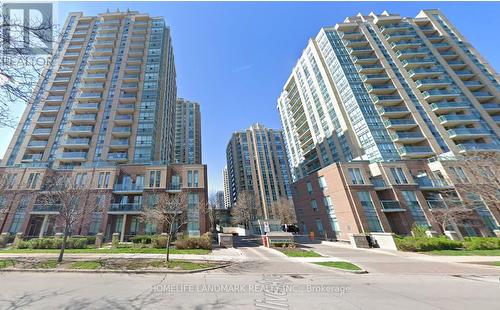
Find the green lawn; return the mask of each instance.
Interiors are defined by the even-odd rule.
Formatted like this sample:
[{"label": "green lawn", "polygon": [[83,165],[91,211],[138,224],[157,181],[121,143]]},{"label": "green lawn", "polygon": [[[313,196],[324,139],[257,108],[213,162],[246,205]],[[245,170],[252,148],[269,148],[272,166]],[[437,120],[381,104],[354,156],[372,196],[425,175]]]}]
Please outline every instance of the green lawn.
[{"label": "green lawn", "polygon": [[176,269],[187,270],[191,270],[202,269],[214,266],[213,264],[207,263],[190,262],[186,261],[172,261],[168,262],[164,261],[155,261],[151,263],[151,267],[160,268]]},{"label": "green lawn", "polygon": [[361,268],[356,265],[353,264],[348,262],[316,262],[313,264],[329,267],[341,269],[354,271],[361,270]]},{"label": "green lawn", "polygon": [[321,255],[315,252],[310,250],[292,249],[280,249],[281,252],[290,257],[321,257]]},{"label": "green lawn", "polygon": [[13,267],[15,265],[15,261],[11,259],[3,259],[5,260],[0,260],[0,269],[4,268]]},{"label": "green lawn", "polygon": [[500,256],[500,249],[495,249],[497,250],[437,250],[425,252],[421,252],[419,253],[432,255],[449,256]]},{"label": "green lawn", "polygon": [[33,267],[33,268],[38,269],[53,269],[57,267],[58,265],[57,261],[55,260],[46,260],[36,263]]},{"label": "green lawn", "polygon": [[103,267],[103,262],[99,260],[100,261],[81,261],[73,262],[70,266],[71,269],[78,269],[93,270],[98,269]]},{"label": "green lawn", "polygon": [[[64,253],[90,253],[113,254],[135,254],[139,253],[154,254],[166,254],[166,249],[150,248],[121,248],[111,249],[103,248],[99,249],[93,248],[89,248],[85,249],[66,249]],[[0,250],[0,254],[3,253],[57,253],[61,250],[57,249],[8,249],[6,250]],[[184,249],[180,250],[176,249],[170,249],[170,254],[190,254],[199,255],[208,254],[212,251],[203,249]]]}]

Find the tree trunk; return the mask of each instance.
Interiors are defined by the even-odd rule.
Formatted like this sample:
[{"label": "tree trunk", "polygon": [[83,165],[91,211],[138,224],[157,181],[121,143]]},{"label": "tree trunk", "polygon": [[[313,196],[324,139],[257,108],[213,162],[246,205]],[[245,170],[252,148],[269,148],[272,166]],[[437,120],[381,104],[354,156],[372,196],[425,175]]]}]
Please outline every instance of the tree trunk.
[{"label": "tree trunk", "polygon": [[169,262],[170,246],[171,238],[171,234],[169,233],[167,237],[167,246],[166,244],[167,249],[165,250],[167,250],[167,254],[166,258],[167,262]]},{"label": "tree trunk", "polygon": [[66,228],[65,227],[64,234],[61,248],[57,262],[60,263],[62,262],[65,249],[68,236],[68,229]]}]

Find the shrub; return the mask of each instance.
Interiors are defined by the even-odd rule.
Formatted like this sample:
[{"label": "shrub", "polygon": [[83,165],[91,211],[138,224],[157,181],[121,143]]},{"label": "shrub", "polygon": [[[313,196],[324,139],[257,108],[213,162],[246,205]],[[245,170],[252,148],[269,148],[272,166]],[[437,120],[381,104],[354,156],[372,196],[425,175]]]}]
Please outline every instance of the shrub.
[{"label": "shrub", "polygon": [[208,234],[205,234],[200,237],[195,237],[179,239],[175,242],[175,245],[177,249],[202,249],[211,250],[212,248],[212,242],[211,235],[207,233]]},{"label": "shrub", "polygon": [[129,240],[135,244],[150,244],[152,243],[152,239],[153,239],[157,236],[147,235],[138,235],[133,237]]},{"label": "shrub", "polygon": [[158,236],[154,236],[151,241],[153,247],[156,248],[166,248],[168,239],[168,236],[166,235],[156,235]]},{"label": "shrub", "polygon": [[411,231],[412,235],[415,237],[427,237],[426,231],[428,230],[428,227],[414,223],[412,226]]},{"label": "shrub", "polygon": [[463,243],[466,250],[489,250],[500,249],[500,238],[492,237],[466,237]]},{"label": "shrub", "polygon": [[[62,238],[35,238],[28,241],[21,241],[18,246],[19,249],[60,249],[62,245]],[[67,239],[66,248],[69,249],[83,249],[87,247],[87,238],[77,238],[71,237]]]},{"label": "shrub", "polygon": [[399,250],[406,251],[416,252],[421,251],[446,250],[455,250],[463,247],[462,242],[458,241],[451,240],[444,237],[429,238],[425,237],[400,237],[395,239],[396,244]]}]

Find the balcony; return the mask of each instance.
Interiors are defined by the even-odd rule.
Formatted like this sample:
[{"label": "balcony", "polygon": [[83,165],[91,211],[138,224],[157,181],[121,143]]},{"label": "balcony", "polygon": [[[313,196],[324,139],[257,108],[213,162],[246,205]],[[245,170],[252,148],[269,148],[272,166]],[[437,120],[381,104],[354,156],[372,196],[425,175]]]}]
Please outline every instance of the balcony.
[{"label": "balcony", "polygon": [[364,75],[364,73],[361,77],[361,78],[364,83],[368,83],[372,84],[377,83],[385,83],[389,81],[390,79],[390,77],[388,75],[384,74],[368,74]]},{"label": "balcony", "polygon": [[352,60],[354,64],[360,64],[358,65],[365,64],[373,64],[378,61],[378,58],[374,55],[368,55],[366,56],[352,56]]},{"label": "balcony", "polygon": [[49,141],[41,140],[33,140],[28,143],[28,148],[34,150],[43,150],[47,146],[48,142]]},{"label": "balcony", "polygon": [[440,122],[442,125],[451,126],[462,125],[476,123],[480,121],[479,117],[474,115],[468,114],[455,115],[451,114],[452,115],[443,115],[438,118]]},{"label": "balcony", "polygon": [[57,117],[52,117],[40,116],[37,120],[37,124],[46,125],[53,124],[55,122],[56,118]]},{"label": "balcony", "polygon": [[88,152],[74,152],[70,151],[72,152],[62,152],[58,158],[61,162],[71,162],[78,161],[83,162],[81,161],[86,161],[87,153]]},{"label": "balcony", "polygon": [[136,72],[140,72],[141,68],[141,66],[132,66],[130,65],[125,67],[125,72],[129,72],[130,74],[130,72],[134,73]]},{"label": "balcony", "polygon": [[441,57],[442,57],[446,60],[454,59],[458,57],[458,53],[457,55],[454,51],[445,51],[440,53]]},{"label": "balcony", "polygon": [[476,90],[481,88],[485,85],[478,81],[474,80],[470,80],[468,81],[463,81],[464,85],[470,90]]},{"label": "balcony", "polygon": [[454,188],[453,187],[448,181],[440,179],[432,179],[428,177],[418,177],[416,178],[415,179],[416,183],[418,184],[421,190],[441,190],[445,189]]},{"label": "balcony", "polygon": [[390,119],[388,120],[384,120],[384,124],[386,128],[400,130],[405,130],[417,127],[417,125],[413,119]]},{"label": "balcony", "polygon": [[445,87],[449,85],[451,85],[451,80],[447,79],[423,79],[415,81],[417,88],[421,91],[429,90],[429,89]]},{"label": "balcony", "polygon": [[480,106],[486,111],[489,113],[495,113],[500,112],[500,104],[498,103],[485,103]]},{"label": "balcony", "polygon": [[74,108],[75,111],[84,112],[98,112],[99,106],[99,104],[97,103],[79,103],[81,104],[77,104]]},{"label": "balcony", "polygon": [[93,63],[110,63],[111,61],[111,56],[95,56],[89,59],[89,63],[95,64]]},{"label": "balcony", "polygon": [[390,43],[402,40],[410,40],[416,37],[416,33],[412,31],[413,32],[393,32],[395,33],[385,35],[386,40]]},{"label": "balcony", "polygon": [[468,79],[474,77],[475,75],[472,71],[468,70],[459,70],[454,73],[462,79]]},{"label": "balcony", "polygon": [[398,153],[399,153],[401,157],[411,157],[409,158],[426,157],[432,156],[435,154],[431,147],[427,146],[405,146],[398,149]]},{"label": "balcony", "polygon": [[466,139],[474,139],[489,136],[490,134],[491,133],[487,130],[482,128],[458,128],[454,129],[451,129],[447,131],[451,139],[463,140]]},{"label": "balcony", "polygon": [[409,76],[414,79],[419,79],[427,77],[439,76],[444,73],[443,70],[435,68],[427,68],[423,67],[425,68],[418,68],[412,69],[408,71]]},{"label": "balcony", "polygon": [[399,104],[404,101],[403,100],[399,95],[383,95],[381,96],[371,95],[371,97],[374,103],[383,106],[391,106]]},{"label": "balcony", "polygon": [[179,193],[183,190],[181,190],[181,185],[179,184],[170,184],[166,190],[166,192],[171,193]]},{"label": "balcony", "polygon": [[121,89],[124,90],[137,90],[138,86],[138,84],[136,83],[124,83],[121,85]]},{"label": "balcony", "polygon": [[364,36],[362,32],[358,31],[351,31],[349,32],[339,32],[339,34],[340,38],[345,39],[352,39],[357,38],[363,36]]},{"label": "balcony", "polygon": [[390,46],[393,50],[397,50],[409,48],[417,48],[423,45],[423,42],[419,40],[410,41],[404,40],[400,40],[402,41],[396,41],[391,43]]},{"label": "balcony", "polygon": [[347,48],[348,53],[351,55],[359,56],[360,55],[365,55],[369,54],[373,52],[373,50],[371,47],[367,46],[366,47],[362,47],[350,48],[352,47]]},{"label": "balcony", "polygon": [[48,96],[45,100],[46,104],[47,103],[53,104],[62,103],[64,96]]},{"label": "balcony", "polygon": [[385,180],[378,178],[372,178],[371,180],[370,178],[372,185],[373,183],[374,188],[376,191],[381,190],[389,189],[390,187],[385,181]]},{"label": "balcony", "polygon": [[420,142],[425,140],[426,139],[421,132],[406,132],[402,131],[404,132],[395,132],[390,134],[392,140],[395,142],[403,144],[407,143],[410,144]]},{"label": "balcony", "polygon": [[476,152],[485,151],[498,151],[500,148],[500,146],[498,145],[493,144],[489,143],[462,143],[457,145],[458,149],[459,148],[460,152],[465,152],[472,151]]},{"label": "balcony", "polygon": [[78,149],[85,149],[89,147],[90,139],[88,138],[67,138],[62,144],[65,148]]},{"label": "balcony", "polygon": [[469,109],[470,105],[466,102],[450,102],[445,101],[441,102],[436,102],[431,104],[430,106],[433,112],[440,114],[445,113],[451,112],[462,111],[468,109]]},{"label": "balcony", "polygon": [[67,86],[54,86],[50,88],[49,92],[52,94],[64,94],[66,92],[67,88]]},{"label": "balcony", "polygon": [[460,96],[460,92],[461,91],[452,89],[450,90],[446,90],[432,89],[434,90],[429,90],[422,92],[422,94],[425,100],[430,101],[449,99],[451,99]]},{"label": "balcony", "polygon": [[391,117],[395,117],[397,118],[402,117],[410,113],[408,109],[405,107],[381,107],[377,109],[380,115],[383,116],[391,118]]},{"label": "balcony", "polygon": [[33,130],[32,135],[32,136],[43,137],[48,137],[50,134],[52,130],[52,128],[37,128]]},{"label": "balcony", "polygon": [[95,101],[100,101],[101,99],[101,94],[100,92],[98,93],[80,93],[77,97],[78,101],[82,102]]},{"label": "balcony", "polygon": [[82,49],[82,45],[76,44],[71,44],[67,47],[67,51],[78,51]]},{"label": "balcony", "polygon": [[430,66],[436,63],[436,60],[432,58],[421,58],[415,57],[417,58],[410,58],[404,59],[401,61],[404,68],[408,70],[408,69],[418,67],[426,66]]},{"label": "balcony", "polygon": [[103,90],[104,86],[104,83],[84,83],[86,84],[82,84],[80,87],[81,90],[90,91]]},{"label": "balcony", "polygon": [[495,123],[500,123],[500,115],[495,115],[493,116],[492,117],[493,121],[497,122]]},{"label": "balcony", "polygon": [[135,102],[137,98],[136,95],[136,93],[122,93],[119,98],[120,102],[127,103]]},{"label": "balcony", "polygon": [[136,33],[143,34],[147,32],[147,27],[134,27],[132,31],[134,32],[132,33]]},{"label": "balcony", "polygon": [[122,79],[124,80],[122,81],[131,82],[138,82],[139,80],[140,75],[138,74],[125,74]]},{"label": "balcony", "polygon": [[95,47],[98,48],[112,48],[114,46],[115,42],[114,40],[96,40],[94,44]]},{"label": "balcony", "polygon": [[129,194],[138,193],[142,193],[144,189],[144,185],[142,184],[115,184],[113,190],[114,193],[120,193],[124,194],[128,193]]},{"label": "balcony", "polygon": [[68,135],[75,136],[92,136],[93,132],[93,126],[73,126],[69,128]]},{"label": "balcony", "polygon": [[408,24],[396,23],[392,23],[394,24],[388,24],[383,26],[379,28],[382,34],[384,34],[384,35],[396,32],[399,32],[407,30],[412,29],[412,26]]},{"label": "balcony", "polygon": [[102,82],[106,80],[106,74],[104,73],[96,73],[92,74],[86,74],[83,76],[83,80],[88,81],[102,81]]},{"label": "balcony", "polygon": [[120,113],[133,113],[135,110],[135,104],[119,104],[118,103],[117,108]]},{"label": "balcony", "polygon": [[28,154],[24,155],[21,161],[24,162],[37,162],[42,160],[42,158],[43,154],[35,153],[37,154]]},{"label": "balcony", "polygon": [[439,51],[447,50],[448,49],[452,47],[447,43],[445,42],[441,43],[437,43],[433,44],[433,47],[437,49]]},{"label": "balcony", "polygon": [[447,206],[444,200],[427,200],[427,203],[430,210],[437,209],[443,209],[447,208]]},{"label": "balcony", "polygon": [[381,200],[380,203],[381,203],[382,211],[385,212],[402,212],[407,211],[403,208],[402,208],[398,200]]},{"label": "balcony", "polygon": [[128,153],[124,152],[109,152],[108,155],[107,159],[111,161],[122,162],[126,162],[128,158]]},{"label": "balcony", "polygon": [[128,149],[129,147],[129,140],[127,139],[112,139],[110,142],[110,146],[109,144],[110,149]]},{"label": "balcony", "polygon": [[395,86],[392,83],[388,84],[378,84],[370,85],[366,86],[367,91],[371,94],[378,95],[388,94],[392,93],[397,90],[396,89]]},{"label": "balcony", "polygon": [[109,214],[139,214],[142,212],[143,208],[142,203],[114,203],[110,205],[110,207],[107,212]]},{"label": "balcony", "polygon": [[492,99],[496,97],[495,96],[488,92],[484,91],[472,91],[472,93],[476,98],[479,102],[484,102]]},{"label": "balcony", "polygon": [[71,116],[71,121],[72,123],[85,124],[94,124],[96,121],[96,114],[75,114]]},{"label": "balcony", "polygon": [[379,64],[375,64],[377,65],[355,65],[355,67],[359,73],[367,74],[374,73],[378,73],[383,71],[385,69]]},{"label": "balcony", "polygon": [[97,33],[95,39],[98,40],[102,40],[115,39],[116,37],[116,33],[99,33],[98,35]]},{"label": "balcony", "polygon": [[362,39],[357,39],[347,40],[343,40],[344,45],[347,47],[355,47],[364,46],[368,45],[368,40],[367,42],[364,38]]},{"label": "balcony", "polygon": [[35,215],[55,215],[59,214],[59,210],[61,209],[61,204],[35,204],[32,209],[30,213],[30,214]]},{"label": "balcony", "polygon": [[116,114],[114,118],[115,123],[123,125],[132,124],[133,122],[133,115],[125,114]]},{"label": "balcony", "polygon": [[445,37],[435,34],[437,35],[429,35],[426,37],[430,42],[435,43],[441,42],[444,38]]},{"label": "balcony", "polygon": [[465,67],[466,65],[466,63],[460,60],[451,60],[453,61],[448,61],[448,64],[451,68],[456,69],[460,69]]},{"label": "balcony", "polygon": [[96,48],[92,50],[92,55],[97,56],[109,55],[110,57],[113,53],[113,49],[111,48]]},{"label": "balcony", "polygon": [[428,55],[429,51],[426,49],[420,48],[416,48],[418,49],[406,49],[400,50],[396,52],[396,56],[400,59],[404,59],[418,57],[424,57]]},{"label": "balcony", "polygon": [[80,53],[78,52],[67,52],[64,54],[64,58],[69,59],[74,59],[79,57],[80,55]]},{"label": "balcony", "polygon": [[115,127],[112,129],[112,133],[114,136],[121,137],[126,137],[130,136],[131,132],[131,128],[129,127]]}]

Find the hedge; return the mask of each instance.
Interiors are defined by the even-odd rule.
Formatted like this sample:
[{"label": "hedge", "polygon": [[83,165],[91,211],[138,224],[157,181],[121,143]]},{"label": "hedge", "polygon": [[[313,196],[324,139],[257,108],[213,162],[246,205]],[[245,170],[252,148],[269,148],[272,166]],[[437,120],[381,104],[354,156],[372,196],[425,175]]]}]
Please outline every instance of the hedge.
[{"label": "hedge", "polygon": [[462,248],[463,246],[462,242],[448,239],[445,237],[436,237],[432,238],[422,237],[399,237],[394,239],[398,249],[402,251],[418,252],[421,251],[446,250],[456,250]]},{"label": "hedge", "polygon": [[[18,246],[19,249],[60,249],[62,245],[62,238],[36,238],[26,241],[21,241]],[[82,249],[87,248],[87,238],[79,238],[71,237],[67,239],[66,248],[69,249]]]},{"label": "hedge", "polygon": [[211,250],[212,248],[212,234],[210,233],[206,233],[200,237],[196,237],[186,238],[180,239],[175,242],[175,247],[178,249],[202,249]]},{"label": "hedge", "polygon": [[463,243],[463,247],[468,250],[489,250],[500,249],[500,238],[492,237],[465,237]]}]

